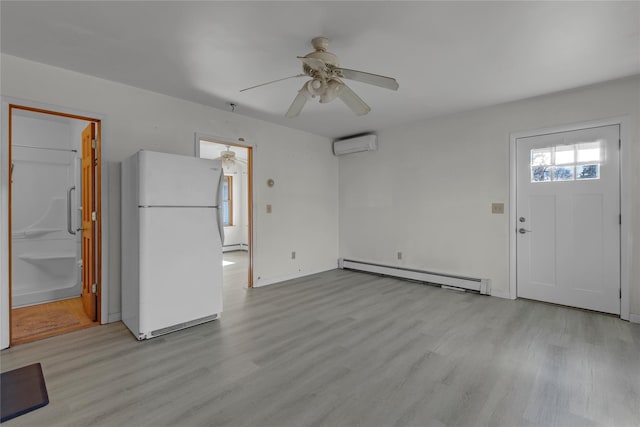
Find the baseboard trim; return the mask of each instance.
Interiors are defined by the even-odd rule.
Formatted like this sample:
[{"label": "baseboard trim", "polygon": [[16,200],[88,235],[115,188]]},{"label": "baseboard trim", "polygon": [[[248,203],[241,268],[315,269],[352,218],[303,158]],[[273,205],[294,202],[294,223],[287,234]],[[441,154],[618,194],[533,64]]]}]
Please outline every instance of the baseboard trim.
[{"label": "baseboard trim", "polygon": [[640,324],[640,315],[632,314],[630,314],[629,317],[629,322],[633,323]]},{"label": "baseboard trim", "polygon": [[508,290],[506,290],[492,289],[490,295],[496,297],[505,299],[509,299],[511,300],[515,298],[511,298],[511,297]]},{"label": "baseboard trim", "polygon": [[274,278],[266,279],[262,279],[254,282],[254,288],[266,286],[275,284],[295,279],[336,269],[336,265],[331,265],[325,267],[309,271],[296,273],[290,275],[282,276]]}]

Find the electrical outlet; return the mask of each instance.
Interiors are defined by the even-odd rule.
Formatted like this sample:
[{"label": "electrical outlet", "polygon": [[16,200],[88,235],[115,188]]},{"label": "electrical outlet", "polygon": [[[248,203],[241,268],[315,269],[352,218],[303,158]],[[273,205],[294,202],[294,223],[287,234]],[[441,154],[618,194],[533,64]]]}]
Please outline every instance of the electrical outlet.
[{"label": "electrical outlet", "polygon": [[271,214],[272,212],[272,206],[271,204],[267,204],[266,207],[266,212],[267,214]]},{"label": "electrical outlet", "polygon": [[492,211],[491,209],[492,214],[504,214],[504,203],[492,203]]},{"label": "electrical outlet", "polygon": [[400,260],[402,259],[402,252],[397,252],[397,259]]},{"label": "electrical outlet", "polygon": [[291,258],[292,260],[296,258],[296,253],[297,252],[293,251],[291,253]]}]

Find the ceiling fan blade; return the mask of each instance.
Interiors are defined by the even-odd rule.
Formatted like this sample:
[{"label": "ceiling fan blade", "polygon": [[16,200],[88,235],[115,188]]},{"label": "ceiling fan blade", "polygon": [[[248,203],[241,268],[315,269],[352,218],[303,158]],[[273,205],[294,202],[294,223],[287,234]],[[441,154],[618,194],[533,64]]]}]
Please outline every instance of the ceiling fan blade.
[{"label": "ceiling fan blade", "polygon": [[311,94],[309,92],[307,88],[307,83],[305,83],[294,99],[291,105],[285,115],[285,117],[289,118],[293,118],[298,116],[309,98],[311,98]]},{"label": "ceiling fan blade", "polygon": [[297,58],[301,60],[301,61],[312,69],[318,71],[318,70],[322,70],[326,68],[326,65],[324,61],[320,59],[316,58],[302,57],[298,56]]},{"label": "ceiling fan blade", "polygon": [[338,92],[338,96],[356,115],[361,116],[367,114],[371,109],[360,97],[347,86],[343,84],[341,88]]},{"label": "ceiling fan blade", "polygon": [[248,161],[244,159],[238,158],[237,157],[232,159],[221,157],[217,157],[217,158],[213,160],[221,160],[223,164],[223,167],[229,167],[236,163],[240,163],[244,165],[248,165]]},{"label": "ceiling fan blade", "polygon": [[399,86],[398,82],[393,78],[388,77],[355,70],[348,69],[342,68],[335,69],[340,72],[343,78],[373,85],[380,87],[385,88],[392,90],[397,90]]},{"label": "ceiling fan blade", "polygon": [[240,92],[243,92],[252,89],[267,85],[285,80],[293,78],[302,77],[306,75],[304,74],[300,74],[292,76],[291,76],[279,79],[264,83],[260,84],[250,87],[240,90]]}]

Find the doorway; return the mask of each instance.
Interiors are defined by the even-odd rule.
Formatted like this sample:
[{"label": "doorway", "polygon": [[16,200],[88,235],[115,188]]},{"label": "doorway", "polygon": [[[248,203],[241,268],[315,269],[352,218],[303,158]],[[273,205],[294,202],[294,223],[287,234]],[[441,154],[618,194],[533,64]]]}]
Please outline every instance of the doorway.
[{"label": "doorway", "polygon": [[620,125],[603,126],[517,138],[515,142],[516,160],[516,296],[619,315],[621,314],[621,280],[620,227],[621,223],[620,188]]},{"label": "doorway", "polygon": [[11,104],[8,107],[8,156],[10,171],[8,190],[8,223],[11,234],[8,240],[8,254],[10,317],[10,344],[15,345],[99,324],[100,314],[101,241],[100,164],[100,120],[76,115]]},{"label": "doorway", "polygon": [[253,207],[252,203],[253,183],[253,146],[226,142],[212,138],[196,137],[196,152],[198,157],[222,160],[224,175],[222,201],[222,214],[225,233],[225,238],[223,244],[223,279],[225,292],[235,289],[253,288],[253,238]]}]

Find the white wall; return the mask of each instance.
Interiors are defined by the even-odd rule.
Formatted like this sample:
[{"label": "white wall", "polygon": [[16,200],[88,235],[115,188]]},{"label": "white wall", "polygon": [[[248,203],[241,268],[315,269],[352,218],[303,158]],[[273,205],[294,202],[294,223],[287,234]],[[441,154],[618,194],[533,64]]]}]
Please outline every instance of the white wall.
[{"label": "white wall", "polygon": [[[335,268],[338,244],[337,229],[337,160],[332,156],[330,141],[326,138],[128,86],[3,54],[1,58],[1,95],[30,100],[103,115],[105,120],[103,157],[108,161],[109,236],[109,317],[118,319],[120,308],[120,240],[119,161],[141,149],[154,150],[194,156],[194,132],[217,135],[233,142],[241,137],[256,146],[254,153],[254,178],[255,218],[254,263],[255,285],[260,286],[287,278]],[[274,178],[278,185],[269,189],[265,184],[268,178]],[[2,197],[6,199],[6,174],[3,173]],[[3,287],[0,303],[4,309],[7,295]],[[273,204],[273,214],[265,214],[266,203]],[[298,252],[297,260],[289,259],[292,249]],[[3,144],[6,144],[6,126],[3,122]],[[3,266],[2,279],[6,284],[6,271]],[[5,153],[1,161],[4,169]]]},{"label": "white wall", "polygon": [[[499,294],[508,295],[509,285],[509,137],[511,132],[548,127],[629,114],[628,152],[631,176],[628,181],[631,212],[631,251],[631,314],[640,314],[640,171],[640,150],[638,126],[640,122],[640,77],[629,78],[579,89],[439,118],[383,131],[378,134],[379,150],[340,157],[340,257],[491,279],[493,289]],[[505,202],[505,215],[491,215],[491,202]],[[396,260],[397,251],[403,251],[403,261]]]}]

